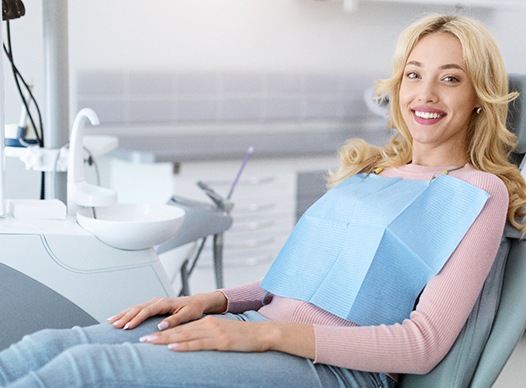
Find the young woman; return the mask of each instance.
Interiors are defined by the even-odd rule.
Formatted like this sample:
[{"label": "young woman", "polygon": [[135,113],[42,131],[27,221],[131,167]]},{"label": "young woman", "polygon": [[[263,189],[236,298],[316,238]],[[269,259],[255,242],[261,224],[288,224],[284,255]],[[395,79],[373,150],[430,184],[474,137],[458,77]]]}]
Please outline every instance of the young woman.
[{"label": "young woman", "polygon": [[385,147],[374,147],[354,138],[341,148],[341,168],[330,176],[331,190],[305,213],[264,279],[245,286],[181,298],[159,298],[128,309],[108,319],[110,324],[67,330],[45,330],[27,337],[0,354],[0,384],[14,387],[49,386],[146,386],[150,387],[259,386],[345,386],[362,387],[395,386],[398,373],[426,373],[441,361],[453,344],[470,313],[496,255],[506,220],[523,231],[526,186],[517,168],[507,161],[516,139],[505,127],[507,106],[517,95],[508,91],[506,70],[494,40],[478,22],[466,17],[429,15],[409,27],[401,36],[394,55],[392,78],[378,82],[377,95],[391,101],[390,124],[398,133]]}]

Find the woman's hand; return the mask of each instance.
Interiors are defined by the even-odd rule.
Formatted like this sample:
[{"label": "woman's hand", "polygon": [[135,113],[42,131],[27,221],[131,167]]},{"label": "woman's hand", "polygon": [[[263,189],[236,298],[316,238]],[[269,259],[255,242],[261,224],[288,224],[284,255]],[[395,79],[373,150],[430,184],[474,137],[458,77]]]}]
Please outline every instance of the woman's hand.
[{"label": "woman's hand", "polygon": [[275,350],[297,355],[303,357],[315,359],[314,330],[312,325],[268,321],[264,322],[249,322],[232,320],[213,316],[205,316],[204,318],[176,327],[141,337],[141,342],[168,346],[172,351],[189,351],[210,350],[248,352],[261,352],[271,350]]},{"label": "woman's hand", "polygon": [[143,342],[169,345],[171,349],[181,351],[211,350],[232,351],[241,351],[245,352],[254,351],[264,351],[270,349],[265,339],[265,331],[263,323],[246,322],[238,321],[211,316],[205,316],[204,318],[176,327],[145,336],[140,339]]},{"label": "woman's hand", "polygon": [[131,307],[112,317],[108,318],[109,323],[113,324],[117,328],[126,329],[133,329],[148,318],[158,315],[170,315],[158,324],[159,330],[164,330],[188,322],[199,319],[206,313],[221,313],[226,310],[227,302],[226,298],[222,292],[214,292],[206,294],[199,294],[187,297],[169,298],[155,298],[143,304]]}]

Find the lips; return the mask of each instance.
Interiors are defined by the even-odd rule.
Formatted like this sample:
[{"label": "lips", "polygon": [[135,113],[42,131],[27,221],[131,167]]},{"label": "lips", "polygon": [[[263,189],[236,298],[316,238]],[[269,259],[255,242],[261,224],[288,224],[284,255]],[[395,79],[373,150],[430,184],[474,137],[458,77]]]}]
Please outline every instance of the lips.
[{"label": "lips", "polygon": [[425,112],[415,111],[414,114],[418,117],[425,119],[437,119],[441,117],[441,114],[436,112]]},{"label": "lips", "polygon": [[435,123],[439,121],[446,116],[445,112],[427,108],[417,108],[412,110],[412,112],[416,122],[420,124],[426,125],[430,125]]}]

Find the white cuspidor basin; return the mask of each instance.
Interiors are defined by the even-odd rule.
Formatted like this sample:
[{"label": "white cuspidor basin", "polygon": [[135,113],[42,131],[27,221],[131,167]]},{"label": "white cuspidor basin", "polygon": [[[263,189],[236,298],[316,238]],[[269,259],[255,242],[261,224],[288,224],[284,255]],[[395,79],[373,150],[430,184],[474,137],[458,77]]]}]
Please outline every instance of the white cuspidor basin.
[{"label": "white cuspidor basin", "polygon": [[76,215],[78,224],[103,242],[115,248],[127,250],[141,250],[151,248],[166,241],[174,235],[183,223],[185,211],[177,206],[146,204],[130,204],[122,203],[109,206],[95,208],[96,219],[92,208],[84,208],[78,211]]}]

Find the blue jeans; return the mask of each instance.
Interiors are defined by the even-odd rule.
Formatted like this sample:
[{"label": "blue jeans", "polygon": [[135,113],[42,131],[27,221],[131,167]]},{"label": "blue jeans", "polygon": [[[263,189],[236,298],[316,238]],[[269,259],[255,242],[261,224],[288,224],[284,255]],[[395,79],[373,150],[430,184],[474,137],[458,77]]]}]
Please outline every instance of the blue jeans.
[{"label": "blue jeans", "polygon": [[[129,331],[117,330],[107,323],[84,328],[77,327],[66,330],[44,330],[25,337],[18,343],[0,353],[0,386],[17,387],[168,387],[388,387],[394,387],[395,383],[387,375],[356,371],[319,364],[313,364],[310,360],[278,352],[249,353],[206,351],[182,353],[176,353],[161,345],[145,344],[138,341],[141,336],[155,332],[161,317],[150,319],[137,328]],[[248,321],[261,321],[266,319],[256,312],[248,312],[240,315],[226,314],[220,317]]]}]

